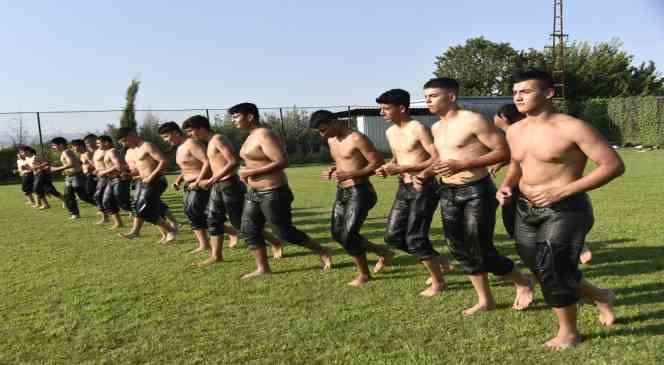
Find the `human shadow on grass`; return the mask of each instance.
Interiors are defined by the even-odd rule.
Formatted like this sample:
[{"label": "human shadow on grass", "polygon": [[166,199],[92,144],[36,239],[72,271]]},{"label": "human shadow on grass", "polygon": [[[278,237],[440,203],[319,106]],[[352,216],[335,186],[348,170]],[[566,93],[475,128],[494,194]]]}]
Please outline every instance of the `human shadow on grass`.
[{"label": "human shadow on grass", "polygon": [[[590,276],[624,276],[644,274],[661,271],[664,269],[664,263],[661,261],[664,256],[664,247],[642,246],[629,246],[625,247],[613,247],[606,249],[593,250],[593,263],[598,263],[595,265],[588,265],[581,268],[583,272]],[[631,242],[628,240],[613,240],[612,243],[627,242]],[[600,242],[598,243],[591,243],[591,247],[604,244],[607,242]]]}]

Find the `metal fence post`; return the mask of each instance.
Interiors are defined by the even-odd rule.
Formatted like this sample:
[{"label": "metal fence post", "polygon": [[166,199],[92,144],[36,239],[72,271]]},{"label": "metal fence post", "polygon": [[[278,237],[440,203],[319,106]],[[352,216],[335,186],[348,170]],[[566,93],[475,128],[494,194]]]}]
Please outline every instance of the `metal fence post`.
[{"label": "metal fence post", "polygon": [[283,113],[283,109],[281,108],[279,108],[280,119],[281,123],[281,131],[282,137],[284,140],[284,144],[285,142],[285,129]]},{"label": "metal fence post", "polygon": [[207,109],[205,109],[206,116],[208,120],[209,122],[210,120],[209,110]]},{"label": "metal fence post", "polygon": [[44,153],[44,149],[42,133],[41,122],[40,117],[40,113],[38,112],[36,112],[37,124],[38,128],[39,138],[41,149],[42,154]]}]

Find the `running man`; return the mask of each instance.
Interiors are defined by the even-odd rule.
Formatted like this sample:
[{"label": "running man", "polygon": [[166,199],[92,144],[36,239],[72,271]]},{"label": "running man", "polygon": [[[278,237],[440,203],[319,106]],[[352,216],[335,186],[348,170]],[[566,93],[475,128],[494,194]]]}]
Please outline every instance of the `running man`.
[{"label": "running man", "polygon": [[[624,173],[625,168],[621,159],[599,132],[583,121],[565,114],[553,112],[552,100],[555,94],[553,80],[549,74],[542,71],[532,70],[521,73],[515,77],[513,87],[513,98],[519,112],[526,114],[526,118],[508,129],[507,138],[511,151],[511,160],[506,177],[496,195],[501,204],[511,195],[514,188],[519,187],[520,195],[517,205],[516,238],[517,250],[522,259],[539,280],[546,303],[553,308],[559,327],[557,335],[544,344],[549,349],[560,349],[574,346],[581,341],[577,326],[577,303],[581,297],[595,304],[598,310],[600,324],[611,326],[615,320],[613,309],[615,294],[608,289],[600,288],[583,278],[578,268],[578,255],[594,222],[593,211],[587,191],[601,187]],[[589,159],[598,167],[584,177],[584,170]]]},{"label": "running man", "polygon": [[106,135],[98,136],[99,149],[103,152],[103,161],[104,169],[98,170],[98,177],[105,179],[105,186],[103,192],[102,205],[106,214],[110,216],[113,222],[112,229],[116,229],[124,226],[120,214],[120,208],[131,213],[131,202],[129,188],[129,181],[126,176],[128,169],[117,150],[116,150],[110,137]]},{"label": "running man", "polygon": [[83,176],[81,168],[81,163],[77,155],[71,150],[67,148],[67,140],[61,137],[57,137],[51,140],[51,145],[54,150],[60,153],[61,166],[51,168],[52,173],[61,171],[65,177],[64,188],[64,200],[66,207],[70,214],[70,219],[78,219],[80,214],[76,196],[83,201],[87,202],[94,205],[92,198],[89,197],[85,191]]},{"label": "running man", "polygon": [[263,230],[266,223],[270,224],[273,233],[281,240],[305,247],[319,254],[325,272],[331,269],[331,257],[328,251],[309,236],[295,227],[292,222],[291,204],[294,198],[284,170],[288,165],[287,156],[277,136],[260,122],[258,109],[253,103],[242,103],[232,107],[229,111],[235,127],[250,132],[240,151],[240,157],[245,161],[245,166],[239,170],[239,177],[250,187],[245,195],[241,231],[255,259],[256,270],[243,276],[245,279],[272,274],[268,263]]},{"label": "running man", "polygon": [[430,112],[441,118],[433,125],[432,132],[440,160],[418,175],[422,181],[432,175],[431,170],[441,176],[440,201],[444,232],[451,253],[467,273],[479,300],[475,305],[463,311],[463,315],[472,315],[478,312],[491,310],[495,308],[496,303],[489,286],[488,273],[490,272],[512,282],[517,288],[513,308],[519,311],[527,308],[533,300],[532,280],[517,270],[512,260],[498,253],[493,242],[497,204],[495,197],[496,189],[488,173],[488,167],[509,159],[509,150],[503,133],[479,113],[461,109],[456,102],[458,97],[459,85],[455,80],[448,78],[435,78],[424,84],[424,92],[427,106]]},{"label": "running man", "polygon": [[321,177],[327,180],[337,180],[337,191],[332,211],[331,222],[331,234],[335,241],[339,242],[347,253],[353,258],[359,275],[347,285],[360,287],[370,281],[371,277],[367,261],[366,252],[372,252],[380,257],[373,269],[374,272],[380,272],[395,254],[385,246],[373,244],[360,234],[360,230],[370,211],[375,205],[377,201],[377,196],[369,177],[375,174],[376,169],[385,163],[382,155],[365,135],[352,130],[342,121],[338,120],[332,112],[325,110],[318,110],[311,115],[309,127],[317,131],[327,141],[334,163],[332,167],[322,172]]}]

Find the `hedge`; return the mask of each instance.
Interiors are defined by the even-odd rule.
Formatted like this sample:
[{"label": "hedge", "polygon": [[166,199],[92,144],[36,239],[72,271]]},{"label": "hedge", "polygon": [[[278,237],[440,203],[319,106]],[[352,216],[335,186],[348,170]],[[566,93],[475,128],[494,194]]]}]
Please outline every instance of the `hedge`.
[{"label": "hedge", "polygon": [[604,99],[591,99],[578,103],[576,108],[578,116],[593,125],[612,142],[624,145],[649,145],[664,146],[664,97],[646,96],[642,97],[608,98]]}]

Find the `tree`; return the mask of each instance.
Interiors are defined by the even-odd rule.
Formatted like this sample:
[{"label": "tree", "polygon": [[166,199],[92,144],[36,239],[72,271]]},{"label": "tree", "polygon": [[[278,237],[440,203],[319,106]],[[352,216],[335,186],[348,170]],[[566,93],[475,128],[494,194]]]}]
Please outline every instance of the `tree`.
[{"label": "tree", "polygon": [[158,131],[159,125],[162,122],[158,115],[151,112],[147,112],[143,120],[141,125],[138,129],[137,133],[140,137],[146,141],[150,142],[157,146],[163,150],[168,150],[171,148],[161,138]]},{"label": "tree", "polygon": [[120,127],[128,127],[134,129],[138,126],[135,117],[135,99],[139,89],[140,83],[137,79],[132,79],[131,83],[127,89],[126,96],[126,104],[121,117],[120,123]]},{"label": "tree", "polygon": [[21,145],[27,144],[30,136],[24,126],[22,114],[18,114],[17,117],[12,119],[12,120],[16,121],[16,127],[11,127],[11,133],[9,136],[12,142],[12,146],[16,148]]},{"label": "tree", "polygon": [[507,81],[513,73],[519,54],[513,49],[509,43],[494,43],[482,37],[468,39],[464,45],[452,46],[441,56],[436,57],[436,69],[433,73],[438,77],[450,77],[456,79],[461,84],[460,95],[468,95],[477,96],[481,95],[494,96],[512,94]]}]

